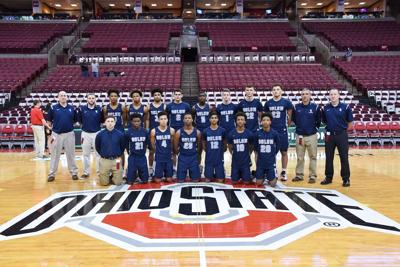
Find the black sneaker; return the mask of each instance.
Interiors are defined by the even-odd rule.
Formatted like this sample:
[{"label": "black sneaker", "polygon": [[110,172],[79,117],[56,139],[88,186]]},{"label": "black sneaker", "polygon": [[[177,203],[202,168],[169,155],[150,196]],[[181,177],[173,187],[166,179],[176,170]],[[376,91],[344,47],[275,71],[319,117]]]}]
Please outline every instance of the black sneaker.
[{"label": "black sneaker", "polygon": [[342,184],[343,187],[350,187],[350,180],[344,180]]},{"label": "black sneaker", "polygon": [[72,175],[72,180],[78,180],[78,178],[79,180],[78,175],[74,174],[76,175]]},{"label": "black sneaker", "polygon": [[48,181],[49,182],[53,182],[55,180],[55,176],[48,176],[47,182]]},{"label": "black sneaker", "polygon": [[299,182],[305,180],[303,178],[299,176],[295,176],[292,180],[292,182]]},{"label": "black sneaker", "polygon": [[88,174],[83,174],[80,178],[82,180],[84,180],[90,177],[89,176]]},{"label": "black sneaker", "polygon": [[288,180],[287,176],[286,171],[282,171],[280,175],[280,180],[283,181],[287,181]]},{"label": "black sneaker", "polygon": [[321,182],[320,184],[323,185],[331,184],[332,183],[332,179],[326,178],[322,181]]}]

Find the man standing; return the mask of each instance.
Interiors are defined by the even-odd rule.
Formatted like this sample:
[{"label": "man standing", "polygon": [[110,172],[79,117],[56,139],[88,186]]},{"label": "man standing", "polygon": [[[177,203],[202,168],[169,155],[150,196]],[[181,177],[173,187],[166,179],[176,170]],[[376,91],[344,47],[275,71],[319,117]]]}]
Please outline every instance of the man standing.
[{"label": "man standing", "polygon": [[93,78],[94,77],[96,78],[99,77],[99,64],[95,58],[91,64]]},{"label": "man standing", "polygon": [[325,165],[325,179],[320,183],[324,185],[332,183],[334,172],[334,168],[333,164],[335,149],[337,147],[339,154],[341,165],[341,175],[344,187],[350,187],[350,169],[348,155],[348,150],[349,150],[347,129],[352,126],[353,116],[351,109],[347,104],[340,102],[338,89],[331,89],[329,95],[330,99],[330,103],[325,106],[323,110],[322,117],[323,122],[326,124],[325,143],[326,164]]},{"label": "man standing", "polygon": [[41,109],[41,104],[40,100],[34,100],[33,103],[33,107],[31,110],[30,116],[31,120],[31,124],[34,136],[34,144],[36,156],[36,158],[43,159],[48,158],[48,157],[44,155],[45,147],[45,133],[44,126],[45,126],[50,129],[52,128],[46,123],[43,113]]},{"label": "man standing", "polygon": [[219,103],[216,109],[220,117],[219,120],[219,124],[222,128],[226,129],[225,130],[227,134],[235,128],[235,115],[237,107],[237,105],[232,103],[231,101],[230,90],[228,89],[224,89],[223,92],[223,101],[220,105]]},{"label": "man standing", "polygon": [[174,140],[174,151],[177,156],[178,154],[177,177],[178,182],[184,182],[186,177],[187,171],[189,171],[189,175],[190,179],[194,182],[198,182],[200,180],[201,176],[199,165],[201,158],[202,149],[201,134],[193,125],[193,114],[190,112],[183,114],[184,126],[175,133]]},{"label": "man standing", "polygon": [[190,112],[190,106],[187,102],[182,102],[182,99],[183,95],[181,90],[177,88],[174,92],[174,101],[170,103],[167,105],[166,110],[168,112],[170,125],[176,131],[183,127],[184,122],[183,121],[183,115],[188,112]]},{"label": "man standing", "polygon": [[252,86],[247,86],[245,89],[245,99],[244,99],[239,103],[238,107],[238,111],[241,111],[245,113],[246,117],[246,129],[250,130],[253,134],[259,129],[259,118],[263,109],[262,105],[260,101],[254,97],[255,91],[254,87]]},{"label": "man standing", "polygon": [[149,137],[147,131],[141,126],[142,122],[142,117],[139,113],[135,113],[131,115],[131,126],[125,134],[125,143],[126,143],[129,155],[128,160],[127,183],[130,185],[132,185],[138,176],[142,183],[147,183],[149,178],[149,174],[147,165],[146,152],[149,145]]},{"label": "man standing", "polygon": [[208,118],[210,110],[209,106],[206,102],[206,95],[204,92],[200,92],[198,99],[198,103],[194,105],[192,109],[195,116],[196,127],[201,133],[205,129],[210,125]]},{"label": "man standing", "polygon": [[123,133],[125,132],[124,127],[126,118],[127,118],[125,106],[122,104],[118,102],[119,96],[119,92],[116,90],[112,89],[108,91],[109,102],[110,101],[108,105],[102,107],[103,115],[105,117],[112,116],[116,120],[115,123],[115,128]]},{"label": "man standing", "polygon": [[291,180],[294,182],[303,181],[304,177],[304,160],[306,149],[310,160],[309,165],[309,178],[308,183],[315,183],[317,176],[317,146],[318,140],[317,133],[321,123],[321,111],[317,104],[310,102],[311,94],[310,89],[304,88],[301,93],[301,102],[295,105],[292,115],[292,120],[296,126],[296,153],[297,157],[296,176]]},{"label": "man standing", "polygon": [[57,170],[62,150],[64,148],[67,160],[69,170],[73,180],[77,180],[78,178],[77,174],[78,170],[75,160],[75,144],[74,123],[78,120],[73,106],[67,103],[67,95],[65,91],[59,91],[58,98],[59,103],[51,107],[47,116],[47,121],[52,123],[52,130],[51,142],[52,150],[50,164],[50,168],[48,178],[48,182],[51,182],[55,180],[55,174]]},{"label": "man standing", "polygon": [[112,175],[112,180],[115,185],[120,185],[122,182],[122,169],[120,163],[122,156],[126,147],[125,148],[124,134],[120,131],[115,129],[116,118],[109,116],[105,118],[105,124],[106,128],[99,132],[96,137],[95,142],[96,151],[100,156],[100,163],[99,176],[101,185],[106,186],[110,184],[110,175]]},{"label": "man standing", "polygon": [[[84,170],[81,179],[88,179],[90,172],[90,158],[91,152],[95,147],[95,139],[98,132],[100,131],[102,122],[102,112],[100,107],[96,105],[96,99],[94,94],[87,94],[87,105],[81,106],[78,112],[78,120],[81,125],[82,129],[81,144],[82,148],[83,160],[83,168]],[[96,168],[97,174],[99,171],[99,156],[96,152],[95,160],[96,164]]]},{"label": "man standing", "polygon": [[279,149],[281,153],[282,169],[280,176],[281,181],[287,181],[287,175],[286,171],[288,162],[288,156],[287,152],[289,147],[288,132],[287,128],[291,123],[291,117],[293,106],[291,102],[287,99],[282,97],[283,91],[282,85],[277,84],[272,86],[272,92],[273,98],[266,102],[264,108],[265,112],[271,112],[273,117],[271,128],[277,131],[280,137],[280,147]]},{"label": "man standing", "polygon": [[135,90],[130,93],[130,97],[132,98],[132,104],[127,107],[126,108],[126,112],[127,116],[126,120],[128,128],[132,127],[131,120],[131,116],[134,114],[139,114],[141,117],[141,127],[143,127],[148,130],[149,126],[148,116],[149,110],[147,106],[147,105],[142,104],[142,92],[139,90]]}]

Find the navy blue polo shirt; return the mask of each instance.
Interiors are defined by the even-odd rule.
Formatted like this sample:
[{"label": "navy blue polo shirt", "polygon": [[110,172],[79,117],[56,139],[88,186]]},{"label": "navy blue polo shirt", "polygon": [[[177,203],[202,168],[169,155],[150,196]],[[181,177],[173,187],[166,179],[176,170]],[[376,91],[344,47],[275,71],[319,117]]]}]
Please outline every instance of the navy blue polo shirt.
[{"label": "navy blue polo shirt", "polygon": [[108,129],[104,129],[96,135],[95,143],[95,147],[100,156],[104,158],[113,158],[118,157],[122,155],[126,147],[125,143],[124,134],[118,130],[114,129],[110,131]]},{"label": "navy blue polo shirt", "polygon": [[309,104],[305,105],[302,103],[297,104],[294,106],[294,110],[292,114],[292,120],[296,126],[296,133],[299,135],[311,135],[316,134],[321,123],[321,111],[318,105],[310,102]]},{"label": "navy blue polo shirt", "polygon": [[51,122],[52,122],[52,129],[55,133],[60,134],[69,132],[73,131],[74,127],[73,125],[77,120],[77,116],[73,106],[68,104],[64,107],[58,103],[58,104],[53,105],[49,110],[47,116],[47,120]]},{"label": "navy blue polo shirt", "polygon": [[82,131],[84,131],[88,133],[93,133],[98,132],[101,128],[102,112],[100,107],[96,105],[92,108],[89,108],[88,105],[83,105],[85,106],[81,106],[78,112],[78,120],[79,122],[82,126]]},{"label": "navy blue polo shirt", "polygon": [[328,104],[324,107],[322,119],[326,126],[327,131],[332,133],[335,134],[340,133],[347,130],[348,126],[348,123],[353,121],[353,116],[352,112],[350,108],[347,104],[342,103],[338,102],[340,103],[335,107],[331,105],[333,104]]}]

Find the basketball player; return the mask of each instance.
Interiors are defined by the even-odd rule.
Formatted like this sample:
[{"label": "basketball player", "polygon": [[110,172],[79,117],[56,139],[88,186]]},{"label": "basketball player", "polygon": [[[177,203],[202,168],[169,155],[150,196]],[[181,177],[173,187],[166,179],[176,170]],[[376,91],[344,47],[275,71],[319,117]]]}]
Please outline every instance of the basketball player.
[{"label": "basketball player", "polygon": [[168,126],[168,113],[164,111],[158,113],[158,118],[159,126],[157,126],[151,130],[150,135],[151,147],[155,154],[155,168],[153,177],[156,183],[160,183],[164,176],[167,182],[172,182],[173,170],[172,152],[175,130]]},{"label": "basketball player", "polygon": [[291,118],[293,107],[292,103],[287,99],[282,97],[283,92],[283,88],[281,84],[276,84],[272,86],[272,92],[273,98],[266,102],[264,108],[265,112],[271,112],[273,117],[271,126],[274,130],[278,132],[280,136],[280,150],[282,158],[282,170],[279,178],[283,181],[287,181],[287,173],[288,155],[287,153],[289,145],[288,135],[288,131],[287,127],[291,124]]},{"label": "basketball player", "polygon": [[190,112],[183,114],[184,126],[175,133],[174,140],[174,151],[178,156],[177,176],[178,182],[185,182],[186,174],[188,170],[190,179],[194,182],[198,182],[201,177],[199,165],[201,157],[202,148],[201,135],[200,131],[196,129],[193,125],[193,114]]},{"label": "basketball player", "polygon": [[236,124],[236,128],[232,130],[229,134],[228,138],[229,150],[232,155],[231,171],[231,175],[232,183],[234,184],[238,183],[241,179],[245,184],[249,184],[251,182],[250,165],[250,152],[252,148],[253,140],[253,134],[250,130],[245,127],[246,123],[246,114],[242,112],[237,112],[235,118]]},{"label": "basketball player", "polygon": [[132,126],[131,121],[131,116],[134,114],[140,114],[141,118],[141,127],[145,127],[145,129],[149,129],[149,118],[148,120],[149,114],[149,109],[146,105],[142,104],[142,92],[139,90],[135,90],[130,93],[130,97],[132,98],[132,104],[126,107],[126,111],[125,114],[127,114],[126,122],[127,122],[129,128]]},{"label": "basketball player", "polygon": [[[84,170],[81,179],[88,179],[90,172],[90,156],[91,152],[95,147],[95,140],[97,133],[101,130],[102,118],[103,120],[101,109],[100,107],[96,105],[96,98],[94,94],[90,93],[91,94],[87,94],[87,104],[82,106],[77,110],[78,114],[78,120],[82,127],[81,144],[82,148],[83,162],[83,168]],[[96,172],[99,173],[99,160],[100,158],[96,151],[95,161],[96,163]]]},{"label": "basketball player", "polygon": [[205,129],[202,134],[203,140],[203,147],[205,151],[205,168],[204,175],[206,179],[206,182],[213,181],[223,183],[225,178],[224,163],[224,153],[226,150],[226,141],[225,136],[226,134],[225,129],[218,125],[219,119],[217,111],[211,111],[209,115],[210,126]]},{"label": "basketball player", "polygon": [[130,185],[132,185],[137,177],[137,173],[141,183],[147,183],[149,178],[148,168],[147,164],[146,153],[147,148],[149,145],[149,139],[147,131],[142,127],[142,116],[138,113],[133,113],[131,116],[131,126],[125,134],[125,142],[127,145],[129,155],[128,160],[127,183]]},{"label": "basketball player", "polygon": [[252,86],[246,86],[245,91],[245,99],[241,100],[238,106],[238,111],[241,111],[245,113],[246,117],[246,128],[252,132],[253,133],[255,133],[259,128],[259,118],[263,109],[262,105],[260,101],[254,97],[255,92],[255,88]]},{"label": "basketball player", "polygon": [[223,92],[223,102],[219,104],[218,105],[216,109],[220,117],[219,121],[219,125],[223,128],[224,128],[227,134],[235,128],[235,114],[237,109],[237,105],[231,102],[230,90],[228,89],[224,89]]},{"label": "basketball player", "polygon": [[280,144],[279,135],[275,130],[271,129],[271,125],[273,118],[271,113],[263,113],[261,116],[261,122],[262,128],[258,130],[254,138],[254,143],[256,154],[256,185],[263,185],[266,178],[271,187],[275,187],[277,181],[276,162],[276,154],[278,153]]},{"label": "basketball player", "polygon": [[202,132],[203,132],[203,130],[210,126],[210,123],[208,118],[209,116],[210,108],[208,104],[206,102],[206,94],[202,91],[199,95],[198,99],[198,103],[194,105],[192,109],[195,116],[196,128]]},{"label": "basketball player", "polygon": [[166,112],[167,111],[169,115],[169,119],[170,127],[174,128],[175,130],[176,131],[180,129],[183,125],[184,124],[183,119],[183,115],[191,110],[189,104],[185,102],[182,102],[182,99],[183,95],[181,90],[177,88],[174,92],[174,101],[168,104],[166,108]]},{"label": "basketball player", "polygon": [[[163,94],[161,90],[162,89],[157,88],[153,90],[152,90],[151,94],[153,98],[153,103],[150,104],[149,109],[149,127],[150,131],[158,126],[159,126],[158,116],[158,112],[159,113],[165,110],[166,106],[163,102],[162,100]],[[149,166],[149,172],[152,177],[154,173],[153,165],[154,159],[154,151],[156,150],[150,149],[148,158]],[[168,122],[168,117],[167,120]]]}]

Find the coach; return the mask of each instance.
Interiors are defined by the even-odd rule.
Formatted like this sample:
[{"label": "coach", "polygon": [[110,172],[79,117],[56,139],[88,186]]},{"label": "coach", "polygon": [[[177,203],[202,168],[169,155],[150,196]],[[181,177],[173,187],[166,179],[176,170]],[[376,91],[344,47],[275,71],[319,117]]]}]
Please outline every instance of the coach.
[{"label": "coach", "polygon": [[[90,156],[91,152],[95,147],[95,140],[97,133],[101,130],[102,116],[102,112],[101,107],[96,105],[96,99],[94,94],[87,94],[87,105],[83,105],[77,110],[78,114],[78,120],[82,127],[82,133],[81,140],[83,159],[83,168],[84,170],[81,179],[88,179],[90,172]],[[95,152],[96,171],[99,172],[99,155]]]},{"label": "coach", "polygon": [[47,120],[52,123],[52,130],[51,142],[52,150],[50,164],[50,169],[48,177],[48,182],[51,182],[55,180],[55,174],[58,168],[61,153],[63,148],[67,158],[68,168],[72,176],[73,181],[78,179],[77,173],[78,169],[75,160],[75,145],[74,124],[77,120],[76,113],[73,106],[67,103],[67,95],[65,91],[59,91],[58,98],[59,103],[51,107],[47,116]]},{"label": "coach", "polygon": [[308,183],[315,183],[317,176],[316,168],[317,166],[317,144],[318,140],[317,133],[321,123],[321,111],[318,105],[310,101],[311,97],[311,93],[309,89],[305,88],[301,92],[301,103],[299,103],[294,106],[294,110],[292,114],[292,120],[296,126],[296,152],[297,158],[296,171],[296,175],[292,180],[293,182],[302,181],[304,178],[304,159],[306,151],[307,150],[310,160],[309,165],[309,178]]},{"label": "coach", "polygon": [[353,116],[351,109],[348,105],[339,101],[339,91],[336,89],[331,89],[329,95],[330,99],[330,103],[325,106],[323,110],[322,117],[323,121],[326,125],[325,146],[326,161],[325,170],[325,179],[320,183],[324,185],[332,183],[332,179],[334,174],[334,168],[333,164],[335,149],[337,147],[339,153],[341,165],[341,176],[343,181],[342,185],[346,187],[350,186],[350,171],[348,155],[349,146],[348,141],[347,129],[352,126]]}]

